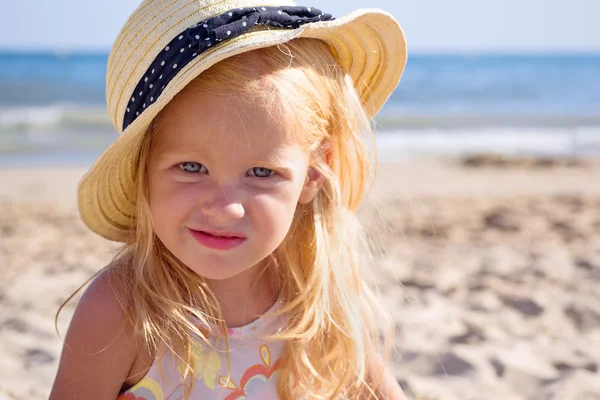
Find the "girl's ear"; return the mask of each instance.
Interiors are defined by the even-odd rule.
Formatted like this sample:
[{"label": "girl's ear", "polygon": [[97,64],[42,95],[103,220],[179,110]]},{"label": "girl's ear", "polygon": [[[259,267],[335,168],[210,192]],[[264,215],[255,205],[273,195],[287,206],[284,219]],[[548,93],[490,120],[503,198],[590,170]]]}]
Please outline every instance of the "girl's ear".
[{"label": "girl's ear", "polygon": [[318,193],[322,186],[324,182],[324,176],[319,171],[312,167],[310,167],[308,171],[306,179],[299,198],[298,202],[301,204],[307,204],[311,202]]},{"label": "girl's ear", "polygon": [[[313,200],[316,195],[317,195],[323,184],[325,179],[324,175],[315,168],[311,166],[308,171],[306,179],[300,195],[299,202],[301,204],[306,204]],[[327,165],[331,165],[331,142],[328,140],[324,140],[317,151],[317,157],[324,161]]]}]

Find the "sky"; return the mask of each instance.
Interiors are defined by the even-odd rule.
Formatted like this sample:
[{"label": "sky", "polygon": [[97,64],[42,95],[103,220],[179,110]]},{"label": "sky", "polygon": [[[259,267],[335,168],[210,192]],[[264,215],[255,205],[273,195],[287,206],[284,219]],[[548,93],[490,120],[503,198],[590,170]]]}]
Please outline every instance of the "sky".
[{"label": "sky", "polygon": [[[299,5],[313,6],[339,17],[359,8],[380,8],[393,14],[404,29],[410,51],[415,52],[600,52],[600,0],[362,0],[307,0],[310,2],[297,1]],[[0,50],[23,51],[44,50],[108,52],[113,42],[130,13],[140,4],[140,0],[0,0],[3,11],[0,15]]]}]

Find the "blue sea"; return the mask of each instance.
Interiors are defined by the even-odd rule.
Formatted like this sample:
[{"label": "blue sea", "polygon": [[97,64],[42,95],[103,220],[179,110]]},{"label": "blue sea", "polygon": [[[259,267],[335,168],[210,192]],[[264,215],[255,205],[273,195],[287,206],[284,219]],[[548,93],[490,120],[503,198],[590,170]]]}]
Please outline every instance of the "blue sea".
[{"label": "blue sea", "polygon": [[[410,55],[402,81],[376,119],[376,140],[383,158],[392,158],[408,154],[465,154],[483,152],[544,155],[575,156],[600,154],[600,54],[538,55],[521,54],[467,55],[417,54]],[[28,164],[89,163],[117,136],[106,113],[105,94],[105,74],[108,54],[44,53],[16,53],[0,52],[0,165],[24,163]]]}]

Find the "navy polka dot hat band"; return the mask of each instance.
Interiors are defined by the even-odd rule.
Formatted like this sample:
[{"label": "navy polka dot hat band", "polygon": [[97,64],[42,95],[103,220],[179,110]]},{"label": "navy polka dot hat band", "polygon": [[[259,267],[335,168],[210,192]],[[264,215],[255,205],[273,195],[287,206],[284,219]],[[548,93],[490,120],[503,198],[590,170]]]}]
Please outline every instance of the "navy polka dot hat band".
[{"label": "navy polka dot hat band", "polygon": [[295,29],[306,23],[334,20],[330,14],[324,14],[320,10],[308,7],[291,6],[273,7],[238,8],[200,22],[175,37],[159,54],[151,64],[144,76],[139,82],[134,91],[124,117],[123,129],[127,128],[148,107],[158,99],[167,84],[176,76],[179,71],[200,54],[220,42],[237,37],[256,26],[266,26],[280,28]]}]

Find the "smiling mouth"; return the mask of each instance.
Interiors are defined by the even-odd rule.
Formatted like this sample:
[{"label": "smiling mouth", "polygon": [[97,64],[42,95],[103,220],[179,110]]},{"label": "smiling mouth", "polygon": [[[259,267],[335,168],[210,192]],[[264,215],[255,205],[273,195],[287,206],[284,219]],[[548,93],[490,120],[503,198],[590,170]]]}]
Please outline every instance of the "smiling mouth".
[{"label": "smiling mouth", "polygon": [[219,250],[228,250],[236,247],[242,244],[246,239],[246,237],[238,233],[222,232],[200,231],[189,229],[192,235],[199,243],[208,248]]}]

